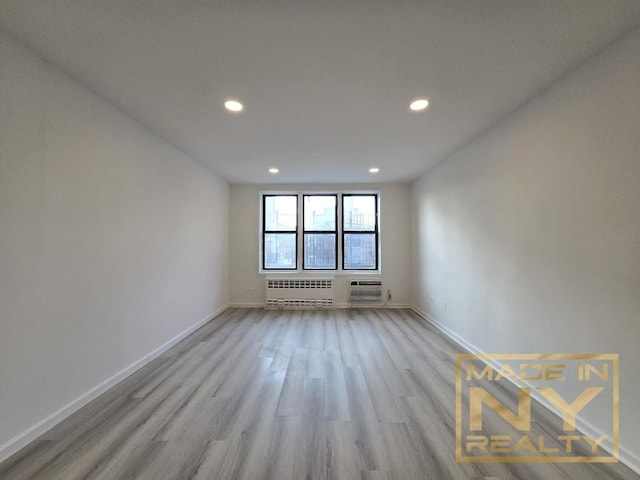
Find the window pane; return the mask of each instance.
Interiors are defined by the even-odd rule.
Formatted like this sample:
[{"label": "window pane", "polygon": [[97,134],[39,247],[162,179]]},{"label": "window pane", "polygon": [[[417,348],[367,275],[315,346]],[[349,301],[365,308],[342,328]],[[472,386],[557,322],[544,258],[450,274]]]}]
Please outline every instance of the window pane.
[{"label": "window pane", "polygon": [[336,234],[304,234],[304,269],[336,269]]},{"label": "window pane", "polygon": [[287,233],[266,233],[264,240],[264,269],[296,269],[296,235]]},{"label": "window pane", "polygon": [[329,231],[336,231],[336,196],[331,195],[315,196],[304,196],[304,230]]},{"label": "window pane", "polygon": [[264,227],[265,231],[295,231],[297,224],[297,196],[265,196]]},{"label": "window pane", "polygon": [[344,234],[344,269],[376,269],[376,234]]},{"label": "window pane", "polygon": [[372,195],[364,196],[343,196],[343,223],[345,231],[375,231],[376,221],[376,196]]}]

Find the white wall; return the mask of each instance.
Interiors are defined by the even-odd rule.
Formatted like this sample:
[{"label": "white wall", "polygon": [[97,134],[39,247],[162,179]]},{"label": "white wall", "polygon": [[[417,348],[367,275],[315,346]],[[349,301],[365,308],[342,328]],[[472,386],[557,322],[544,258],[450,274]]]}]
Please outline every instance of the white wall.
[{"label": "white wall", "polygon": [[[392,291],[393,298],[392,305],[410,305],[410,202],[410,184],[384,184],[376,185],[230,185],[230,262],[233,267],[230,273],[231,303],[237,305],[265,305],[265,275],[258,274],[259,262],[259,215],[261,191],[335,191],[368,190],[374,189],[380,191],[380,228],[382,277],[386,288]],[[346,279],[355,275],[346,274],[337,277],[335,287],[336,304],[340,306],[347,304],[347,286]],[[246,294],[249,289],[254,293]]]},{"label": "white wall", "polygon": [[[578,68],[515,113],[423,176],[413,187],[415,304],[432,318],[475,347],[488,353],[549,352],[619,353],[621,357],[620,403],[622,448],[626,459],[640,466],[640,423],[638,370],[640,356],[640,30],[635,30],[631,35]],[[608,413],[583,419],[598,428],[606,424]]]},{"label": "white wall", "polygon": [[0,411],[0,459],[75,408],[74,401],[228,304],[228,186],[197,164],[46,63],[0,33]]}]

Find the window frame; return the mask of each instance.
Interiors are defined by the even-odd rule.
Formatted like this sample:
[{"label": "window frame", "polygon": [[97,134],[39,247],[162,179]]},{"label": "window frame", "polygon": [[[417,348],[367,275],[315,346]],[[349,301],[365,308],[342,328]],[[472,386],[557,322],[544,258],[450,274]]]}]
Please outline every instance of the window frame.
[{"label": "window frame", "polygon": [[[341,269],[346,272],[355,272],[359,271],[366,272],[375,272],[379,271],[379,264],[380,260],[379,256],[380,252],[379,237],[379,195],[376,193],[343,193],[341,196],[341,242],[342,246],[341,253],[341,261],[342,259]],[[345,267],[345,261],[346,257],[345,250],[345,238],[347,234],[373,234],[375,241],[375,267],[370,269],[357,268],[357,269]],[[374,217],[375,223],[373,230],[346,230],[344,223],[345,213],[344,209],[345,209],[344,197],[358,197],[374,197],[375,213]]]},{"label": "window frame", "polygon": [[[306,272],[311,271],[334,271],[338,270],[339,260],[338,242],[339,220],[338,212],[339,208],[339,195],[336,193],[301,193],[302,201],[302,221],[301,225],[302,237],[302,244],[301,269]],[[334,244],[335,260],[335,267],[331,268],[305,268],[305,244],[306,246],[305,237],[306,234],[334,234],[335,236]],[[304,221],[305,219],[305,197],[335,197],[334,220],[334,230],[306,230]]]},{"label": "window frame", "polygon": [[[273,272],[284,271],[289,272],[294,271],[298,271],[298,244],[299,237],[298,233],[299,229],[299,195],[293,193],[289,194],[285,193],[281,194],[277,194],[262,194],[262,223],[261,230],[262,234],[261,249],[261,269],[266,272]],[[267,230],[266,225],[266,217],[267,213],[266,202],[268,197],[277,197],[279,196],[287,197],[285,196],[294,197],[296,200],[296,225],[294,230]],[[295,253],[294,258],[294,266],[291,268],[272,268],[266,267],[266,254],[265,256],[266,238],[267,234],[285,234],[289,235],[294,234],[295,238],[294,249]]]},{"label": "window frame", "polygon": [[[293,274],[320,275],[326,274],[341,275],[363,275],[382,274],[380,213],[381,209],[381,192],[376,189],[350,190],[312,190],[259,190],[259,204],[261,211],[258,217],[258,234],[259,244],[258,274],[263,275]],[[304,269],[304,233],[334,233],[334,231],[320,231],[304,230],[304,196],[336,196],[336,269]],[[358,269],[344,268],[344,229],[343,216],[344,212],[343,199],[350,196],[373,196],[375,200],[375,231],[349,231],[345,233],[375,233],[375,269]],[[296,254],[295,263],[295,268],[265,268],[265,241],[266,233],[278,233],[295,234],[296,243],[295,250]],[[296,204],[296,230],[278,231],[265,229],[266,213],[266,204],[265,197],[292,196],[297,197]]]}]

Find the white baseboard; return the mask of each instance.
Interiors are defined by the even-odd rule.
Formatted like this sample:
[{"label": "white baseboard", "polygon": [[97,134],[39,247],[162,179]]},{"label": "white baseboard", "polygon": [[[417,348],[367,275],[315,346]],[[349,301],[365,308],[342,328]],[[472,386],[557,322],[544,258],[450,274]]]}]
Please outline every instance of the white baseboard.
[{"label": "white baseboard", "polygon": [[[470,353],[478,355],[487,355],[484,351],[464,339],[444,325],[436,321],[425,312],[415,306],[410,306],[413,311],[448,337]],[[623,445],[619,445],[619,461],[624,464],[640,475],[640,457],[627,449]],[[560,412],[539,395],[531,385],[524,381],[516,382],[511,378],[505,377],[514,384],[519,387],[530,387],[531,396],[552,413],[560,418]],[[576,416],[576,428],[580,431],[588,435],[592,438],[598,438],[602,435],[607,435],[587,421]],[[613,456],[613,445],[611,439],[608,439],[606,443],[604,441],[601,445],[604,450]],[[499,371],[502,365],[495,360],[482,360],[488,365]]]},{"label": "white baseboard", "polygon": [[383,304],[385,303],[377,304],[373,303],[369,305],[365,303],[359,304],[345,303],[335,304],[335,308],[340,309],[395,309],[409,309],[413,306],[406,304]]},{"label": "white baseboard", "polygon": [[[382,304],[360,305],[355,306],[350,303],[339,303],[334,306],[337,309],[360,308],[400,309],[411,309],[414,307],[409,304]],[[229,307],[236,308],[265,308],[265,302],[259,303],[239,302],[230,304]]]},{"label": "white baseboard", "polygon": [[235,302],[237,303],[232,303],[228,306],[231,308],[264,308],[265,306],[265,302]]},{"label": "white baseboard", "polygon": [[127,367],[123,369],[43,419],[12,438],[0,446],[0,463],[23,448],[62,421],[99,396],[147,364],[211,320],[228,309],[230,305],[226,305],[205,317],[170,340]]}]

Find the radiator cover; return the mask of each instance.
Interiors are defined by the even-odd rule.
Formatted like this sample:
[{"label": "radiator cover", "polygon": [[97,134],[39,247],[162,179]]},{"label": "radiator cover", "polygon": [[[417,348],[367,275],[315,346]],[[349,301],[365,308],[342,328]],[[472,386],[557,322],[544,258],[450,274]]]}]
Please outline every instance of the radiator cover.
[{"label": "radiator cover", "polygon": [[334,278],[281,278],[267,277],[266,282],[266,308],[271,309],[317,309],[321,308],[326,309],[334,308]]}]

